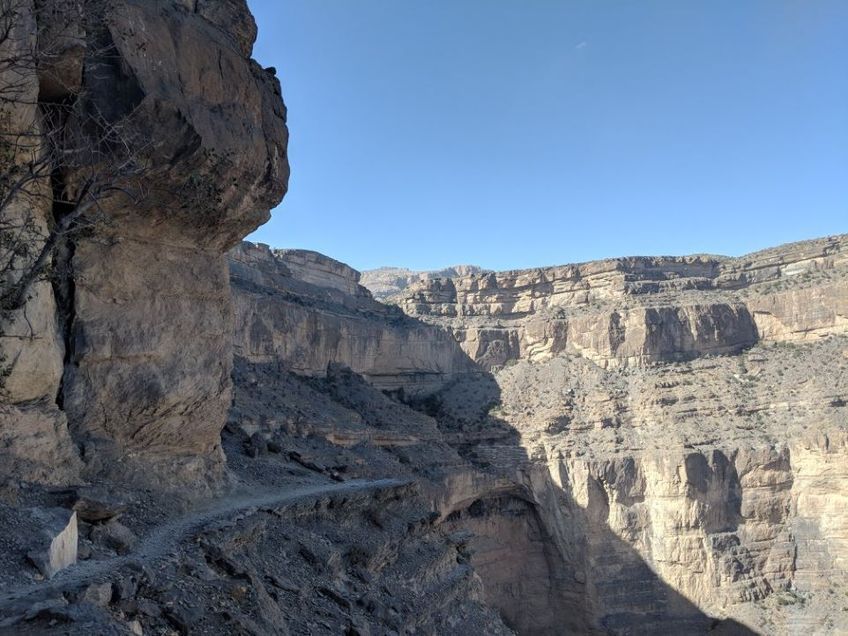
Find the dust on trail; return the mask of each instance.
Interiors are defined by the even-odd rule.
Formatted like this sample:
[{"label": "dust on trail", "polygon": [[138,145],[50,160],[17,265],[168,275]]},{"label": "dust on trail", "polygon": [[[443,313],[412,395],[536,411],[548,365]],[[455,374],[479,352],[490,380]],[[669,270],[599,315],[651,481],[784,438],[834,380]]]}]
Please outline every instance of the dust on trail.
[{"label": "dust on trail", "polygon": [[261,494],[235,495],[214,501],[175,520],[158,526],[139,541],[132,553],[107,559],[80,562],[61,571],[48,581],[18,589],[14,593],[0,595],[0,616],[17,601],[37,593],[47,593],[67,587],[78,586],[95,580],[130,564],[147,565],[165,556],[189,533],[200,530],[206,525],[230,514],[250,509],[290,503],[322,495],[359,492],[402,486],[410,482],[397,479],[381,479],[377,480],[354,480],[342,483],[318,484],[285,491],[266,491]]}]

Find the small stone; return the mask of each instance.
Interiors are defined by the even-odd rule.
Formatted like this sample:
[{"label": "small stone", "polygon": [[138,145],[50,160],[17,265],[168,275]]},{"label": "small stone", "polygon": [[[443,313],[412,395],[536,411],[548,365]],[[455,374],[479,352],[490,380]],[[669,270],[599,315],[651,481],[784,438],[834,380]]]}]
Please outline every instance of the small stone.
[{"label": "small stone", "polygon": [[162,611],[159,605],[149,599],[141,598],[136,601],[135,605],[137,613],[154,618],[158,618],[162,616]]},{"label": "small stone", "polygon": [[72,507],[77,513],[79,518],[83,521],[91,523],[105,521],[116,517],[126,511],[126,506],[101,500],[84,497],[80,497]]},{"label": "small stone", "polygon": [[267,442],[263,436],[259,433],[254,433],[246,443],[245,445],[245,449],[248,456],[256,458],[268,454],[269,451]]},{"label": "small stone", "polygon": [[119,554],[125,554],[130,551],[137,541],[136,535],[128,528],[116,520],[113,519],[104,524],[93,526],[91,534],[92,541],[110,548],[114,550]]},{"label": "small stone", "polygon": [[98,583],[89,585],[86,589],[81,598],[82,601],[89,602],[99,607],[105,607],[109,605],[112,599],[113,593],[113,588],[110,582]]},{"label": "small stone", "polygon": [[29,559],[46,578],[50,578],[57,572],[77,562],[78,553],[78,537],[77,514],[61,508],[37,509],[33,515],[43,523],[42,535],[39,541],[39,545],[26,554]]},{"label": "small stone", "polygon": [[166,618],[180,634],[185,635],[189,634],[193,626],[202,616],[201,610],[196,608],[176,607],[171,607],[166,609],[165,614]]},{"label": "small stone", "polygon": [[78,560],[86,560],[92,557],[92,551],[91,546],[88,542],[80,542],[78,546]]}]

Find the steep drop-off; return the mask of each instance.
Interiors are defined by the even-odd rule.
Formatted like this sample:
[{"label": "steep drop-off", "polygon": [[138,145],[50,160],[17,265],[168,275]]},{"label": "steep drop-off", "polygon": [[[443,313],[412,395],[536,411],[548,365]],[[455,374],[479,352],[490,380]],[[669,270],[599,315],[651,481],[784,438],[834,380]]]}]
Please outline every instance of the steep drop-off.
[{"label": "steep drop-off", "polygon": [[[5,124],[12,134],[44,134],[42,146],[61,138],[75,141],[79,161],[58,160],[51,176],[55,197],[22,200],[28,214],[47,229],[59,223],[67,205],[93,182],[113,176],[85,230],[67,234],[55,255],[50,283],[37,283],[34,296],[3,331],[4,358],[13,361],[4,411],[4,469],[19,477],[70,479],[80,464],[68,438],[68,428],[89,472],[109,471],[122,461],[121,475],[135,463],[142,479],[160,459],[167,474],[179,463],[194,477],[222,463],[219,436],[231,394],[232,309],[225,252],[243,236],[268,218],[268,210],[283,198],[288,178],[286,115],[277,79],[249,58],[257,29],[244,1],[192,2],[174,0],[66,3],[19,0],[5,3],[23,34],[15,42],[24,50],[48,46],[37,64],[10,68],[9,76],[22,75],[31,96]],[[130,163],[139,167],[131,172],[120,169]]]},{"label": "steep drop-off", "polygon": [[[622,259],[574,266],[420,282],[395,301],[417,317],[451,330],[468,355],[492,371],[498,397],[488,416],[516,429],[524,454],[483,442],[467,455],[483,466],[496,466],[527,487],[549,536],[585,586],[581,602],[595,625],[613,631],[695,630],[702,613],[736,619],[761,633],[840,633],[846,629],[848,515],[843,512],[848,464],[848,306],[848,261],[845,236],[780,247],[737,259],[705,258]],[[449,422],[465,420],[469,390],[456,387],[435,398],[434,412]]]},{"label": "steep drop-off", "polygon": [[[284,195],[288,179],[286,114],[274,72],[249,59],[257,28],[243,0],[129,0],[73,3],[16,0],[12,37],[1,40],[0,57],[54,43],[47,60],[19,75],[18,99],[0,124],[37,141],[8,157],[17,170],[44,151],[48,134],[96,150],[97,162],[60,165],[32,185],[43,196],[13,197],[3,220],[32,219],[43,246],[91,175],[128,148],[139,171],[99,200],[96,223],[61,238],[48,276],[33,284],[24,307],[6,312],[0,332],[4,382],[0,411],[0,629],[3,633],[500,634],[622,633],[836,634],[848,632],[848,238],[835,237],[791,245],[735,259],[707,256],[622,259],[498,274],[466,266],[423,275],[385,270],[366,276],[328,257],[304,250],[276,250],[239,242]],[[364,280],[397,306],[382,304],[360,283]]]}]

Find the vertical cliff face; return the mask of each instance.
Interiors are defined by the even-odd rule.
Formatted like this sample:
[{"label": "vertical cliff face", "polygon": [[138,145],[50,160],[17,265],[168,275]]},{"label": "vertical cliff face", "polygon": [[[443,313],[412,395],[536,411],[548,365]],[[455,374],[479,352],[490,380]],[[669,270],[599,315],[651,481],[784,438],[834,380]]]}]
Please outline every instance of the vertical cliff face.
[{"label": "vertical cliff face", "polygon": [[[49,282],[41,280],[31,286],[28,303],[22,308],[0,315],[0,372],[3,376],[0,403],[0,444],[3,448],[0,475],[55,483],[70,479],[80,468],[67,430],[67,419],[54,403],[61,384],[64,348],[54,296]],[[4,185],[3,189],[4,205],[2,210],[3,238],[0,259],[3,265],[4,287],[19,281],[29,256],[15,253],[15,246],[31,254],[41,249],[47,229],[53,221],[49,175],[38,175],[16,194],[10,186],[18,182],[12,176],[39,159],[44,151],[41,115],[38,105],[40,79],[30,66],[24,73],[14,60],[26,60],[37,47],[38,22],[34,1],[3,4],[3,26],[5,35],[0,40],[0,59],[7,61],[0,69],[0,94],[3,102],[0,108],[0,127],[3,133],[0,148]]]},{"label": "vertical cliff face", "polygon": [[[840,633],[845,630],[846,534],[848,519],[842,508],[848,452],[845,407],[848,396],[848,334],[845,330],[846,265],[844,236],[782,247],[738,259],[634,259],[421,283],[404,304],[412,314],[451,330],[466,353],[492,370],[496,393],[485,398],[489,414],[477,420],[484,429],[494,422],[512,427],[519,437],[513,441],[478,439],[464,453],[485,471],[495,470],[522,488],[542,530],[525,529],[524,537],[542,536],[555,557],[551,568],[560,596],[546,625],[583,615],[586,624],[611,633],[700,633],[718,624],[737,633]],[[526,605],[501,577],[508,554],[484,548],[476,567],[491,574],[490,597],[506,617]],[[435,413],[444,421],[462,421],[473,392],[455,390],[437,395]],[[488,530],[471,516],[469,522],[483,538]],[[488,532],[498,526],[489,510]]]},{"label": "vertical cliff face", "polygon": [[235,354],[239,359],[256,364],[276,364],[301,375],[324,376],[329,364],[342,364],[365,377],[375,386],[384,390],[401,390],[408,395],[433,393],[458,375],[479,372],[446,331],[406,316],[398,310],[374,301],[369,292],[358,284],[359,273],[347,266],[317,253],[298,250],[271,251],[267,247],[244,243],[231,253],[230,263],[235,311]]},{"label": "vertical cliff face", "polygon": [[489,369],[519,359],[539,361],[561,354],[583,356],[605,367],[636,367],[709,355],[735,353],[759,341],[795,341],[846,331],[846,240],[844,236],[800,243],[739,258],[701,257],[624,258],[558,267],[423,280],[406,288],[404,292],[392,298],[409,314],[452,330],[468,355]]},{"label": "vertical cliff face", "polygon": [[[96,176],[115,170],[114,189],[98,199],[99,214],[91,232],[74,234],[58,252],[60,279],[55,282],[58,307],[48,286],[40,285],[27,308],[41,350],[16,364],[15,373],[28,379],[26,391],[15,375],[10,384],[18,400],[55,399],[87,461],[103,453],[186,458],[189,462],[219,461],[219,433],[230,401],[233,315],[225,253],[239,239],[268,218],[268,211],[283,197],[288,179],[286,115],[277,79],[249,58],[257,28],[244,2],[132,1],[110,3],[83,1],[74,9],[47,1],[31,12],[32,31],[45,40],[51,32],[74,33],[67,46],[51,48],[49,60],[28,78],[34,97],[32,121],[46,121],[49,104],[62,104],[63,118],[50,117],[51,132],[103,149],[86,161],[59,167],[52,186],[65,198],[74,198]],[[63,209],[39,211],[45,223],[59,223]],[[138,169],[120,172],[114,163],[132,161]]]}]

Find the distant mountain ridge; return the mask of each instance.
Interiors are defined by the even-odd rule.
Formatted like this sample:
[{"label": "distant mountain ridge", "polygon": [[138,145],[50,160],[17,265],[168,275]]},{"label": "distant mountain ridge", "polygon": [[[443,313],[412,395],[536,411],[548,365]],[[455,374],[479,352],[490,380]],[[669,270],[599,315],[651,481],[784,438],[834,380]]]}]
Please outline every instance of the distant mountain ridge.
[{"label": "distant mountain ridge", "polygon": [[417,271],[399,267],[382,267],[361,272],[360,284],[369,290],[376,299],[382,301],[390,301],[396,296],[400,294],[409,286],[414,283],[441,278],[449,278],[469,276],[477,274],[487,273],[490,271],[474,265],[456,265],[437,270]]}]

